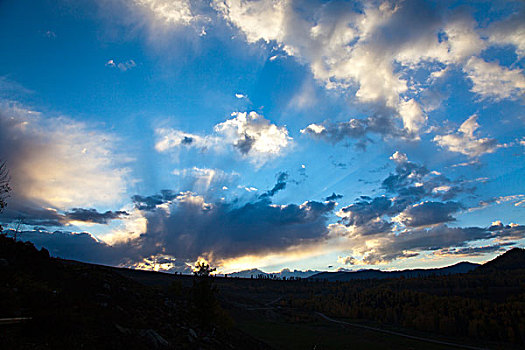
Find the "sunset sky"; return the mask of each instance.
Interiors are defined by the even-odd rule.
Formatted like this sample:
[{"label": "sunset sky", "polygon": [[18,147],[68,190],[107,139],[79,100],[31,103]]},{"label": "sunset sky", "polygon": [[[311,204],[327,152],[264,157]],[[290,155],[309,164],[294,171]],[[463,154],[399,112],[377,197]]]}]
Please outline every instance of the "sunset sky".
[{"label": "sunset sky", "polygon": [[461,261],[483,262],[514,246],[525,247],[525,2],[504,1],[283,1],[54,0],[9,0],[0,2],[0,159],[9,167],[12,191],[0,221],[8,231],[20,224],[21,238],[45,247],[55,256],[104,264],[185,272],[200,257],[225,273],[256,267],[268,272],[286,268],[303,270],[438,267]]}]

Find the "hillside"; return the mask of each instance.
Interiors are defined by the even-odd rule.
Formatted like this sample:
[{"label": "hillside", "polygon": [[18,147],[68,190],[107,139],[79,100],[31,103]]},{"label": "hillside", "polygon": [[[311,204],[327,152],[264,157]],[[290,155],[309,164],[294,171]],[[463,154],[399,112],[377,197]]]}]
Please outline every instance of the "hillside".
[{"label": "hillside", "polygon": [[[170,279],[167,288],[159,289],[143,284],[119,274],[118,269],[51,258],[45,248],[39,251],[30,243],[16,242],[0,234],[0,270],[2,278],[0,286],[0,319],[24,318],[25,322],[21,324],[9,324],[9,320],[2,321],[0,336],[0,349],[123,349],[244,349],[248,346],[253,349],[267,349],[267,346],[231,326],[231,320],[212,304],[206,317],[214,321],[207,325],[201,321],[194,296],[196,290],[185,286]],[[212,315],[217,311],[218,317]]]},{"label": "hillside", "polygon": [[510,250],[490,261],[482,265],[479,269],[481,271],[500,270],[510,270],[525,269],[525,249],[519,248],[514,248]]}]

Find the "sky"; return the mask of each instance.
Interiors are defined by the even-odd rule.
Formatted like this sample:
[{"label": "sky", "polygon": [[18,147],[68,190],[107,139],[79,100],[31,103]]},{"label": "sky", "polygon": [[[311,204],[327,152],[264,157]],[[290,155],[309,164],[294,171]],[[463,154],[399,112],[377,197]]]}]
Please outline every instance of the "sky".
[{"label": "sky", "polygon": [[525,3],[518,1],[319,1],[258,0],[254,1],[82,0],[9,0],[0,2],[0,157],[9,170],[11,191],[0,220],[4,229],[49,250],[54,256],[116,266],[186,272],[197,260],[205,260],[224,273],[255,268],[268,272],[284,270],[398,269],[441,267],[461,261],[484,262],[513,247],[525,247]]}]

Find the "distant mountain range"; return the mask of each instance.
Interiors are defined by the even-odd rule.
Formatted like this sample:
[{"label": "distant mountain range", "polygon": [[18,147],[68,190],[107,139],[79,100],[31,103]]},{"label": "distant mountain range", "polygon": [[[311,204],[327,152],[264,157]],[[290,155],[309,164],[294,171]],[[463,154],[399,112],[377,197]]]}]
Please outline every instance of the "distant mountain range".
[{"label": "distant mountain range", "polygon": [[410,278],[432,276],[438,276],[465,273],[478,269],[481,271],[494,270],[508,270],[525,268],[525,249],[518,248],[514,248],[482,265],[468,262],[462,262],[449,266],[441,268],[423,269],[412,269],[392,271],[383,271],[375,269],[370,269],[355,271],[340,271],[332,272],[308,270],[307,271],[284,269],[280,272],[268,273],[258,269],[253,269],[245,270],[228,274],[227,277],[250,278],[264,278],[289,279],[290,277],[307,279],[314,279],[332,281],[346,281],[358,279],[374,279],[397,278],[401,277]]},{"label": "distant mountain range", "polygon": [[407,278],[448,275],[462,273],[466,273],[475,270],[480,272],[496,270],[504,270],[525,269],[525,249],[518,248],[514,248],[482,265],[468,262],[462,262],[449,266],[441,268],[425,269],[416,269],[392,271],[382,271],[373,269],[356,271],[322,272],[310,276],[309,279],[317,279],[331,281],[346,281],[358,279],[375,279],[396,278],[403,277]]},{"label": "distant mountain range", "polygon": [[271,273],[267,273],[258,269],[248,269],[250,270],[245,270],[228,274],[228,277],[249,278],[257,278],[259,277],[283,279],[284,278],[289,279],[290,277],[299,278],[307,278],[313,275],[320,273],[320,271],[316,271],[308,270],[307,271],[284,269],[279,272]]},{"label": "distant mountain range", "polygon": [[357,271],[341,271],[331,272],[307,270],[307,271],[284,269],[280,272],[268,273],[258,269],[253,269],[245,270],[228,274],[227,277],[248,278],[264,278],[289,279],[290,277],[299,278],[319,279],[331,281],[346,281],[356,279],[376,279],[406,277],[421,277],[435,275],[446,275],[460,273],[465,273],[473,270],[481,265],[468,262],[461,262],[454,265],[442,268],[426,269],[401,270],[397,271],[382,271],[374,269],[361,270]]},{"label": "distant mountain range", "polygon": [[315,274],[309,277],[309,279],[318,279],[330,281],[346,281],[358,279],[375,279],[396,278],[403,277],[407,278],[433,276],[446,275],[469,272],[481,265],[468,262],[461,262],[454,265],[441,268],[425,269],[416,269],[392,271],[382,271],[373,269],[356,271],[323,272]]}]

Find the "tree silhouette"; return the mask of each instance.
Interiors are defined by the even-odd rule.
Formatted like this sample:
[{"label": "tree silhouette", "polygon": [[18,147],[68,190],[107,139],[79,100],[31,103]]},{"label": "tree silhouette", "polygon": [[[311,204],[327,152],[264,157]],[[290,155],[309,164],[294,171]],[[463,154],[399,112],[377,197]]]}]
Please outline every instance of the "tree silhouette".
[{"label": "tree silhouette", "polygon": [[195,266],[194,273],[195,276],[200,277],[208,277],[210,276],[212,272],[216,271],[216,268],[211,268],[211,266],[205,262],[197,262]]},{"label": "tree silhouette", "polygon": [[[7,205],[7,201],[5,200],[9,197],[9,193],[11,190],[9,183],[10,177],[5,162],[0,163],[0,213],[4,210]],[[2,232],[3,228],[0,224],[0,232]]]},{"label": "tree silhouette", "polygon": [[211,267],[210,265],[204,262],[197,262],[194,269],[194,275],[195,277],[191,291],[191,296],[193,304],[194,315],[203,328],[209,328],[217,319],[219,312],[219,307],[217,297],[216,295],[218,291],[217,287],[213,284],[211,275],[216,269]]}]

